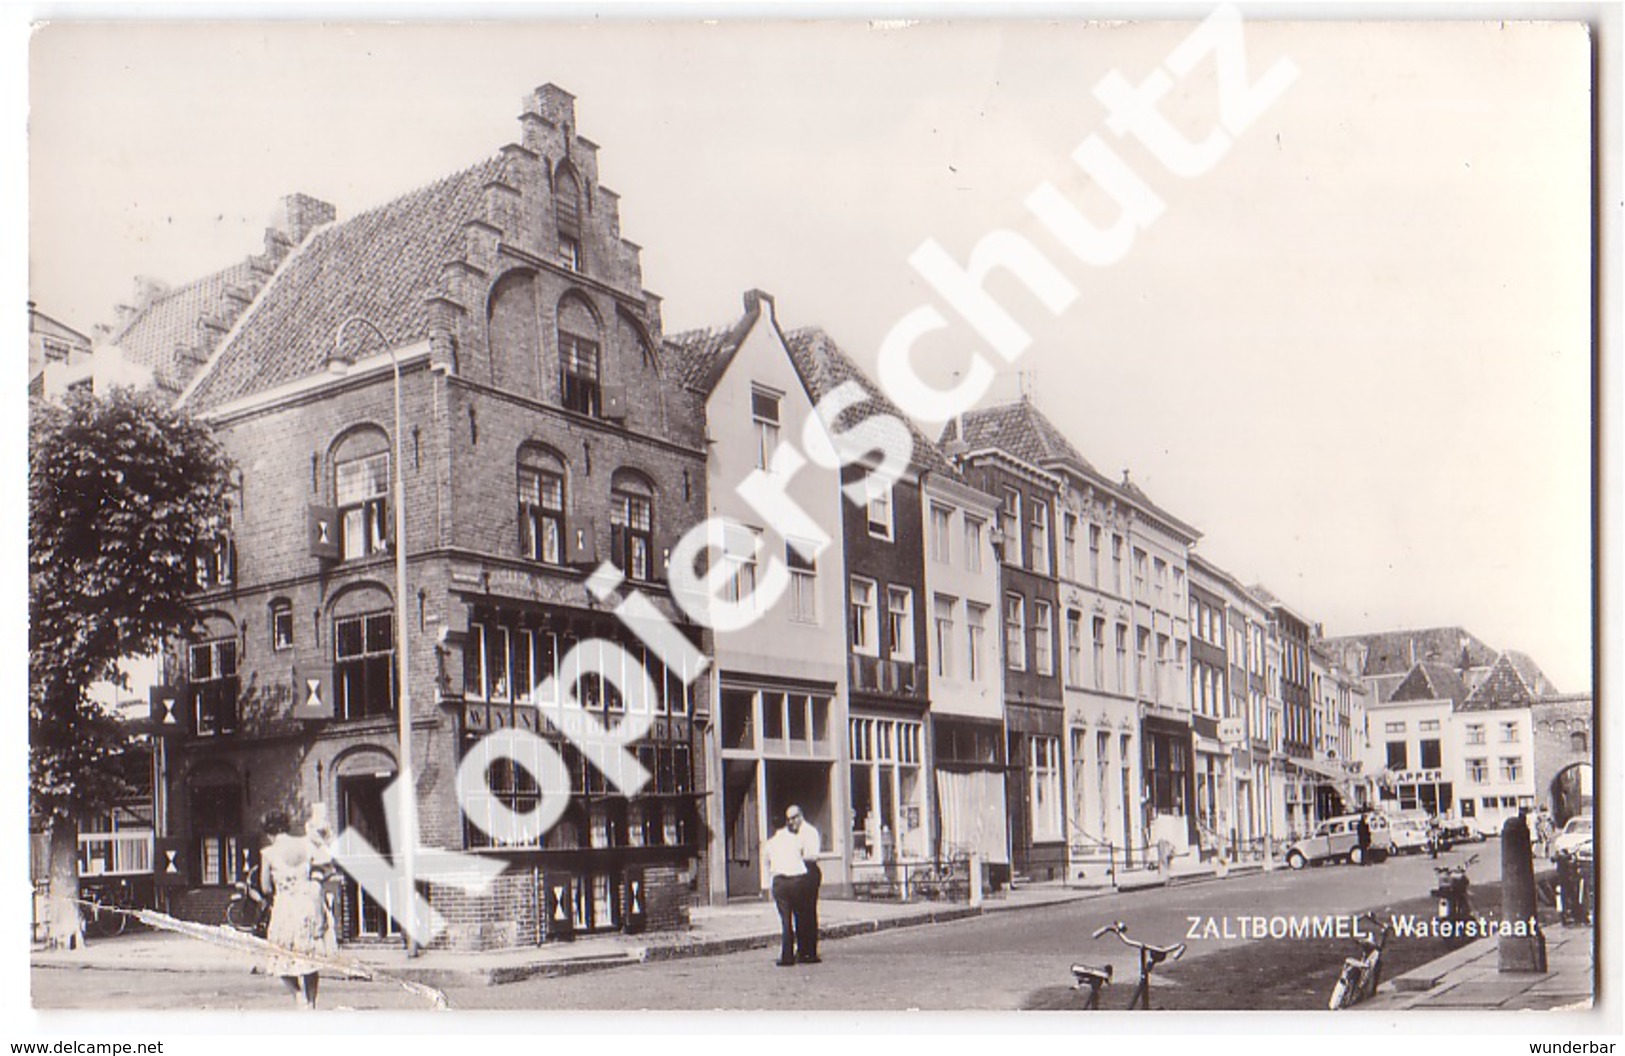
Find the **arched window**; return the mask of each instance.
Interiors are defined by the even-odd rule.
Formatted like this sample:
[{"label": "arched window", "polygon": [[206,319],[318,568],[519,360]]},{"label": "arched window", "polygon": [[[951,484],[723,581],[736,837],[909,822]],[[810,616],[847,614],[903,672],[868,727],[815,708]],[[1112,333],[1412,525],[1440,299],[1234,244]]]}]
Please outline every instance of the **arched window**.
[{"label": "arched window", "polygon": [[348,434],[334,449],[335,503],[340,533],[341,559],[350,560],[387,551],[389,544],[389,517],[388,504],[390,473],[389,437],[380,430],[368,428]]},{"label": "arched window", "polygon": [[490,357],[490,384],[532,396],[539,396],[537,382],[539,346],[534,276],[528,270],[505,274],[492,288],[487,311],[487,334]]},{"label": "arched window", "polygon": [[1576,730],[1570,734],[1571,750],[1577,752],[1583,753],[1589,751],[1587,733],[1582,730]]},{"label": "arched window", "polygon": [[600,331],[597,319],[580,297],[567,297],[560,302],[558,314],[558,340],[561,374],[561,401],[565,408],[595,417],[600,415],[602,408],[602,384],[600,358]]},{"label": "arched window", "polygon": [[570,270],[579,272],[583,270],[581,247],[581,196],[580,185],[572,167],[566,163],[557,170],[554,183],[554,215],[557,232],[559,256]]},{"label": "arched window", "polygon": [[630,579],[646,581],[654,579],[653,528],[654,489],[645,476],[622,469],[616,473],[612,481],[611,509],[612,559]]},{"label": "arched window", "polygon": [[551,564],[562,564],[564,560],[565,500],[566,468],[561,458],[549,451],[537,448],[528,448],[521,451],[518,466],[518,494],[521,555],[526,558]]}]

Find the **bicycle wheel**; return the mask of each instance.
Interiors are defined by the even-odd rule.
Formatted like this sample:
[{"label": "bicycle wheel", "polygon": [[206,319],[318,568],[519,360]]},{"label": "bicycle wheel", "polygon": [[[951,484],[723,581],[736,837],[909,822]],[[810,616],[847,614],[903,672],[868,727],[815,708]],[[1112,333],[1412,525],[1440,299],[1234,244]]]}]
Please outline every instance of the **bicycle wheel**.
[{"label": "bicycle wheel", "polygon": [[1341,1010],[1350,1007],[1359,1000],[1359,980],[1356,976],[1359,970],[1356,966],[1346,963],[1333,990],[1328,1006],[1329,1010]]},{"label": "bicycle wheel", "polygon": [[258,916],[248,899],[237,896],[228,903],[225,915],[225,921],[227,925],[241,931],[252,931],[257,923]]}]

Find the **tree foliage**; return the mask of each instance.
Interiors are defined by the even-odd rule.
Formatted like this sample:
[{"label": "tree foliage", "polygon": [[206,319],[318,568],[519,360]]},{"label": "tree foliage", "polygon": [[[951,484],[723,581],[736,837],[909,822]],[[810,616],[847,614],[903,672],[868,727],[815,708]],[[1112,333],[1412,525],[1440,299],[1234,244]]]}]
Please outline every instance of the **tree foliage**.
[{"label": "tree foliage", "polygon": [[156,397],[118,388],[107,398],[76,391],[59,404],[36,404],[30,421],[30,774],[35,810],[52,818],[73,821],[82,813],[103,809],[126,790],[117,760],[127,744],[127,732],[87,694],[93,682],[119,681],[118,660],[155,651],[168,636],[188,630],[194,618],[187,596],[196,589],[193,560],[198,548],[218,531],[225,512],[232,463],[206,424],[164,406]]}]

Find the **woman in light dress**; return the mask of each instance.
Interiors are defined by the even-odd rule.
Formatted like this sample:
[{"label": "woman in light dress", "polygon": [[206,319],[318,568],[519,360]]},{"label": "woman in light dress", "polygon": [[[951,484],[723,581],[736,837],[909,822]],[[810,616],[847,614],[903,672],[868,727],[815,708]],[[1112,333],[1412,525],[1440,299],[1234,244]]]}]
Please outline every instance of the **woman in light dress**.
[{"label": "woman in light dress", "polygon": [[322,963],[336,955],[335,926],[325,897],[322,880],[332,866],[324,803],[313,806],[303,837],[290,834],[285,816],[273,812],[263,823],[270,842],[262,852],[261,887],[274,898],[265,939],[276,948],[268,957],[266,974],[280,976],[301,1009],[314,1009]]}]

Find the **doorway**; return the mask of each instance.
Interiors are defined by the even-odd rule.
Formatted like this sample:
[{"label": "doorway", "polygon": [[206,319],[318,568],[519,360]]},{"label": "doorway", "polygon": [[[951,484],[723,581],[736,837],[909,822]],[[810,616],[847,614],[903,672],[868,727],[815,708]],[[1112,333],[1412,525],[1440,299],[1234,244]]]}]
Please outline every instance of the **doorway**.
[{"label": "doorway", "polygon": [[758,762],[752,760],[724,760],[724,812],[727,894],[730,898],[759,896],[761,892],[759,857],[760,842],[757,779]]},{"label": "doorway", "polygon": [[[385,857],[391,853],[388,827],[384,810],[383,794],[395,774],[340,775],[336,782],[340,831],[353,831]],[[366,892],[353,879],[346,877],[343,887],[342,926],[345,939],[397,936],[398,930],[387,901],[381,903]]]}]

